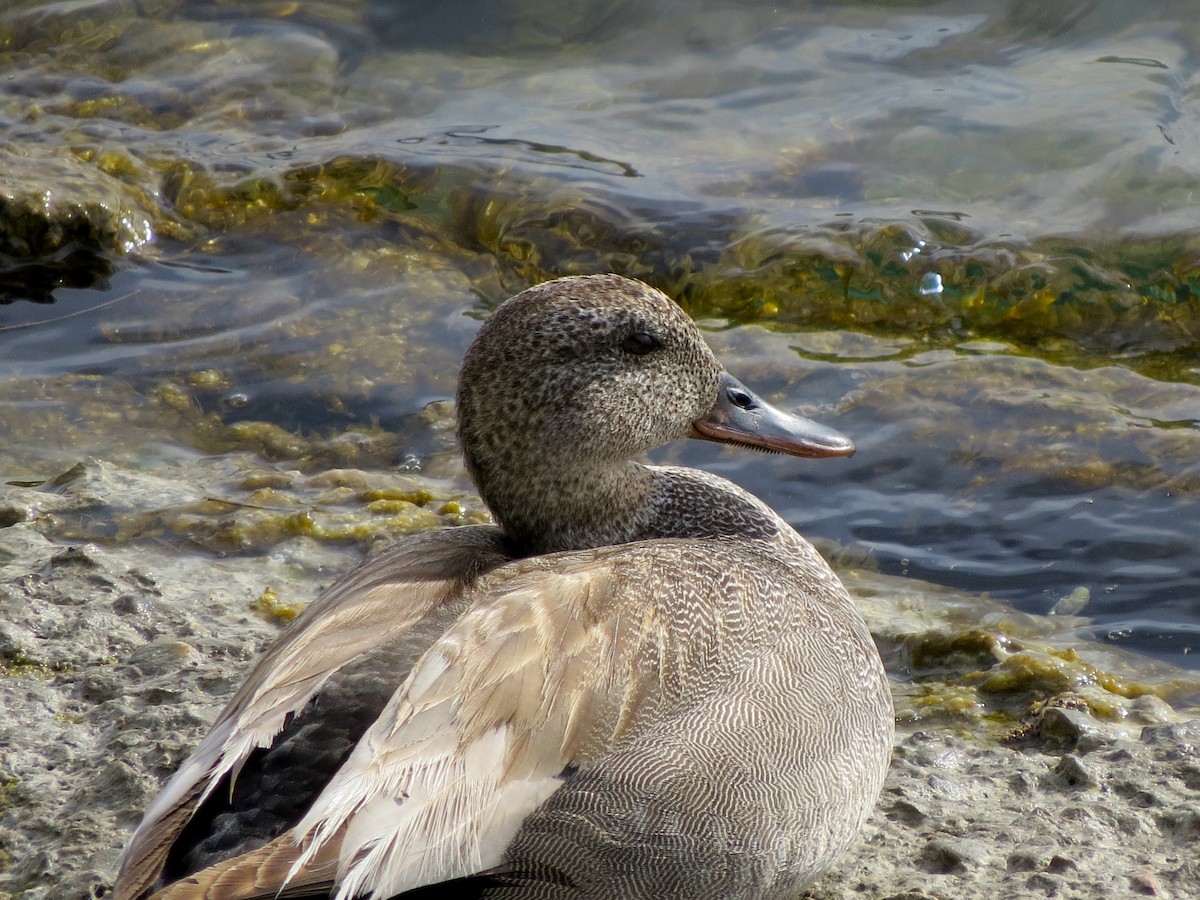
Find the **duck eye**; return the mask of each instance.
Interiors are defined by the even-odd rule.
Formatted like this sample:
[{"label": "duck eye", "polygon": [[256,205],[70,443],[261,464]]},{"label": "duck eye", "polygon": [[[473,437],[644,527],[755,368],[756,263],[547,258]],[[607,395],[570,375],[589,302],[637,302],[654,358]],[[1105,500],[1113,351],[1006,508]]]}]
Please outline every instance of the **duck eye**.
[{"label": "duck eye", "polygon": [[749,411],[756,408],[755,398],[747,392],[736,389],[729,389],[727,396],[732,404],[741,409]]},{"label": "duck eye", "polygon": [[655,350],[661,348],[662,344],[657,338],[647,332],[635,332],[626,337],[622,342],[621,347],[624,352],[639,356],[644,356]]}]

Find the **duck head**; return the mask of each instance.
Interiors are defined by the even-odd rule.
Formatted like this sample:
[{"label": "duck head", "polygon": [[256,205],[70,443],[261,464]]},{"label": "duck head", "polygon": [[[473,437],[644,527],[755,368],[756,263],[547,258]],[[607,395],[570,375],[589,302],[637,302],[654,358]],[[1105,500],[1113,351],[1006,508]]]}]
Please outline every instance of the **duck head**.
[{"label": "duck head", "polygon": [[632,461],[645,452],[681,437],[692,437],[806,457],[849,456],[855,451],[851,442],[836,431],[772,407],[725,371],[689,317],[664,294],[638,281],[612,275],[565,277],[529,288],[502,304],[483,325],[464,358],[457,398],[458,431],[467,466],[483,498],[508,535],[527,550],[541,552],[634,540],[654,480],[651,470]]}]

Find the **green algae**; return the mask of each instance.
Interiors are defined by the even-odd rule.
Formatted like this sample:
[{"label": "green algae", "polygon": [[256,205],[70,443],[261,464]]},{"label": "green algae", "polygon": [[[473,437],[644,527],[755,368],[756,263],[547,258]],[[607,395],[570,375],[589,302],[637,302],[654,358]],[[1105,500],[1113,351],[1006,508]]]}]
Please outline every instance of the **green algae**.
[{"label": "green algae", "polygon": [[[29,459],[25,448],[41,442],[58,453],[40,455],[41,478],[25,480],[26,488],[10,488],[11,502],[2,515],[62,541],[95,541],[109,544],[154,541],[217,553],[260,553],[280,543],[300,539],[368,547],[378,541],[435,527],[489,521],[480,501],[463,495],[461,482],[390,472],[399,455],[397,434],[381,429],[303,433],[258,420],[224,423],[217,414],[204,412],[190,385],[164,381],[148,398],[110,379],[69,377],[56,384],[1,390],[12,430],[0,445],[0,459]],[[73,446],[88,446],[107,460],[76,460]],[[200,378],[203,385],[226,382],[210,373]],[[437,417],[428,412],[419,417],[444,430]],[[57,458],[62,467],[56,474],[45,469]],[[42,401],[43,391],[55,398],[53,404]],[[121,459],[137,461],[132,468],[118,463]],[[169,434],[177,449],[161,443]]]},{"label": "green algae", "polygon": [[[841,253],[794,253],[772,243],[747,249],[746,242],[733,243],[733,257],[695,274],[682,295],[692,315],[721,318],[732,324],[764,323],[775,329],[837,329],[916,339],[924,349],[955,346],[965,340],[1001,340],[1015,352],[1078,368],[1110,363],[1116,350],[1125,365],[1139,372],[1143,354],[1147,373],[1164,380],[1197,381],[1190,354],[1200,339],[1200,276],[1190,268],[1182,273],[1177,259],[1164,254],[1160,242],[1128,242],[1104,261],[1107,271],[1103,281],[1076,269],[1069,255],[1060,253],[1051,242],[1035,242],[1031,248],[998,248],[984,244],[932,249],[919,230],[899,226],[841,235]],[[947,288],[938,294],[921,295],[919,271],[900,271],[895,259],[921,242]],[[1194,237],[1177,236],[1166,243],[1183,255]],[[1159,298],[1165,292],[1178,299],[1168,305]]]},{"label": "green algae", "polygon": [[971,670],[992,666],[1013,648],[1011,642],[1002,635],[983,629],[969,628],[964,630],[946,633],[940,632],[925,632],[918,635],[901,635],[898,641],[898,648],[914,668],[927,674],[936,670],[955,671]]},{"label": "green algae", "polygon": [[888,635],[885,639],[892,653],[898,653],[910,681],[897,688],[897,719],[913,728],[936,721],[964,728],[984,725],[994,736],[1007,735],[1037,711],[1051,705],[1062,705],[1067,696],[1075,708],[1085,710],[1099,720],[1119,723],[1131,715],[1131,702],[1148,697],[1173,703],[1194,701],[1200,693],[1200,684],[1177,673],[1148,678],[1135,676],[1120,659],[1094,661],[1077,644],[1045,643],[1023,633],[1024,627],[1013,628],[1012,632],[974,627],[949,628],[943,620],[927,630]]},{"label": "green algae", "polygon": [[898,723],[906,730],[947,729],[963,734],[969,741],[1015,739],[1038,711],[1050,706],[1070,706],[1117,730],[1136,735],[1141,726],[1170,711],[1169,704],[1180,710],[1192,709],[1200,699],[1200,680],[1192,673],[1132,656],[1079,634],[1085,619],[1063,615],[1048,617],[1023,614],[987,598],[874,572],[856,563],[838,573],[854,595],[894,679],[893,688]]},{"label": "green algae", "polygon": [[[117,473],[123,492],[100,502],[96,494],[115,483],[110,477],[76,492],[77,506],[44,511],[35,521],[39,532],[63,541],[93,541],[118,545],[157,540],[218,554],[260,554],[279,544],[298,539],[368,547],[379,541],[443,526],[485,522],[490,520],[478,501],[465,502],[458,490],[446,485],[413,486],[420,477],[361,472],[356,474],[373,487],[331,492],[327,478],[301,476],[278,482],[279,487],[260,487],[258,477],[245,478],[243,471],[240,486],[221,481],[208,485],[224,495],[195,498],[165,496],[151,478]],[[60,491],[91,472],[83,466],[77,476],[57,479]],[[239,469],[254,464],[242,455]]]},{"label": "green algae", "polygon": [[[4,772],[0,772],[0,816],[15,806],[18,802],[13,796],[20,783],[17,778]],[[13,863],[13,858],[6,848],[0,846],[0,873],[9,870]],[[0,891],[0,897],[8,897],[13,895]]]},{"label": "green algae", "polygon": [[[428,189],[436,173],[398,161],[367,157],[336,156],[331,159],[298,167],[264,164],[259,169],[231,179],[230,173],[180,160],[170,165],[163,173],[164,193],[178,212],[188,220],[211,230],[228,231],[278,213],[306,209],[309,229],[318,226],[340,211],[351,213],[362,221],[379,223],[422,208],[412,199]],[[419,230],[419,219],[403,219]],[[422,231],[433,238],[438,237],[432,231]]]},{"label": "green algae", "polygon": [[[462,244],[485,247],[502,265],[504,283],[517,286],[579,272],[612,271],[646,280],[676,297],[695,318],[718,319],[732,325],[763,324],[778,330],[836,329],[920,340],[922,348],[951,347],[968,340],[1003,341],[1015,352],[1079,367],[1108,363],[1118,351],[1123,364],[1138,370],[1141,358],[1157,378],[1198,381],[1189,351],[1200,345],[1200,238],[1190,234],[1066,244],[1053,236],[1009,244],[960,229],[951,234],[926,222],[897,222],[874,226],[847,224],[790,232],[768,229],[740,235],[736,227],[703,235],[712,252],[674,245],[660,230],[647,228],[621,210],[543,180],[498,194],[476,189],[451,196],[451,227]],[[921,293],[921,278],[932,271],[942,277],[942,291]]]},{"label": "green algae", "polygon": [[19,783],[17,779],[5,773],[0,773],[0,813],[4,812],[12,806],[11,792]]},{"label": "green algae", "polygon": [[251,609],[266,620],[275,624],[285,625],[293,621],[304,608],[304,604],[284,601],[275,589],[268,587],[249,604]]},{"label": "green algae", "polygon": [[[1063,239],[1050,235],[1016,239],[995,238],[940,215],[882,223],[828,221],[790,230],[758,223],[753,213],[711,214],[680,227],[668,210],[638,210],[636,200],[596,195],[571,178],[450,160],[437,163],[397,150],[391,156],[318,138],[281,154],[261,153],[233,167],[224,160],[149,146],[136,154],[91,139],[71,140],[68,146],[41,148],[75,159],[93,179],[113,179],[123,196],[117,203],[68,198],[65,214],[2,215],[11,246],[59,247],[73,232],[47,237],[74,209],[108,211],[108,220],[87,225],[90,242],[100,247],[143,248],[159,233],[181,238],[267,226],[298,246],[317,247],[332,266],[346,265],[327,238],[348,221],[393,226],[388,242],[398,258],[412,251],[469,269],[477,292],[494,300],[525,285],[563,274],[609,270],[645,279],[678,298],[693,315],[734,324],[762,323],[777,329],[845,329],[886,337],[907,336],[935,348],[973,339],[1006,341],[1016,352],[1083,367],[1120,354],[1123,364],[1177,380],[1196,380],[1190,355],[1200,335],[1200,244],[1194,234]],[[72,121],[114,115],[112,110],[71,109],[57,112]],[[922,277],[939,274],[942,290],[922,293]],[[31,178],[33,200],[52,173]],[[165,120],[155,126],[166,133],[177,126]]]},{"label": "green algae", "polygon": [[1117,697],[1130,700],[1149,695],[1166,700],[1177,696],[1181,688],[1193,689],[1172,681],[1154,684],[1089,663],[1073,646],[1035,653],[1029,652],[1013,653],[987,671],[972,674],[968,677],[982,692],[995,695],[1028,693],[1042,699],[1058,694],[1076,693],[1091,685],[1100,688],[1109,702],[1089,701],[1091,711],[1109,717],[1117,716]]},{"label": "green algae", "polygon": [[[38,660],[20,651],[0,654],[0,676],[10,678],[34,678],[48,680],[71,672],[72,668],[69,664],[61,662]],[[0,795],[5,787],[0,781]]]},{"label": "green algae", "polygon": [[[1179,674],[1150,679],[1088,660],[1078,647],[1029,642],[1027,647],[1011,636],[972,629],[961,632],[946,632],[944,623],[926,633],[900,635],[910,680],[896,687],[897,719],[907,727],[927,727],[935,723],[970,730],[981,726],[993,737],[1012,737],[1023,721],[1047,706],[1062,705],[1069,696],[1074,708],[1084,710],[1098,720],[1119,724],[1132,717],[1133,703],[1147,697],[1171,703],[1193,702],[1200,693],[1200,684]],[[1009,650],[996,653],[1001,646]]]},{"label": "green algae", "polygon": [[[153,174],[143,166],[131,166],[129,171],[118,171],[121,167],[111,164],[112,153],[98,160],[91,151],[68,147],[19,148],[0,143],[0,252],[21,259],[53,258],[57,252],[74,248],[77,252],[70,275],[84,286],[113,272],[114,264],[103,257],[103,251],[117,256],[136,251],[150,251],[158,235],[179,231],[175,217],[160,207],[153,182]],[[119,154],[125,163],[131,160],[126,154]],[[91,252],[81,258],[79,249]]]}]

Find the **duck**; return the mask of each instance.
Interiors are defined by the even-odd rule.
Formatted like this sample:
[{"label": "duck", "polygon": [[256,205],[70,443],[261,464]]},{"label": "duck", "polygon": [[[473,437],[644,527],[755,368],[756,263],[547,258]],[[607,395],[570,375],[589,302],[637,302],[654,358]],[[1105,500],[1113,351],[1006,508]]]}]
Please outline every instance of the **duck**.
[{"label": "duck", "polygon": [[823,873],[856,841],[879,796],[891,753],[895,725],[889,681],[870,633],[845,588],[820,554],[766,503],[731,482],[699,469],[648,464],[644,453],[685,436],[807,458],[849,457],[855,446],[840,432],[768,404],[725,370],[688,315],[662,292],[616,274],[563,277],[532,286],[499,305],[480,328],[463,360],[456,400],[457,432],[467,470],[496,523],[445,528],[408,537],[361,563],[315,599],[257,662],[205,737],[150,805],[120,858],[115,900],[247,900],[251,898],[382,900],[478,897],[493,900],[766,900],[790,898]]}]

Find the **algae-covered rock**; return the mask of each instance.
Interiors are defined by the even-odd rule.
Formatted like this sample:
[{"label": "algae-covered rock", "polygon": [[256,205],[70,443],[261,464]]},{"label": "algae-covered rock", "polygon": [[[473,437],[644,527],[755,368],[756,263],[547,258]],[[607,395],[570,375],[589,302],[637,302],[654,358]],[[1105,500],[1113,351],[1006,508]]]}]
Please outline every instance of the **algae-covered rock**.
[{"label": "algae-covered rock", "polygon": [[[938,347],[978,339],[1007,341],[1020,351],[1087,364],[1116,351],[1161,376],[1190,378],[1186,354],[1199,332],[1200,248],[1192,231],[1170,224],[1114,238],[1102,229],[1061,235],[1046,212],[1028,230],[931,202],[947,189],[945,157],[964,152],[937,129],[878,123],[907,154],[887,167],[923,173],[909,186],[871,164],[873,140],[845,148],[833,139],[785,142],[779,134],[761,144],[742,136],[725,102],[741,88],[777,109],[770,65],[802,84],[823,71],[820,16],[793,10],[778,44],[760,39],[779,25],[763,9],[698,11],[686,38],[650,19],[662,32],[640,33],[624,4],[601,1],[549,21],[538,3],[507,3],[489,11],[511,26],[483,36],[490,52],[462,54],[470,36],[446,34],[441,52],[375,40],[392,26],[420,44],[420,15],[404,3],[218,4],[97,2],[49,8],[29,0],[0,13],[0,64],[12,69],[14,90],[0,96],[0,112],[17,124],[1,152],[0,241],[14,257],[36,259],[79,242],[95,257],[55,261],[61,279],[38,268],[18,281],[43,298],[59,283],[100,283],[119,257],[176,239],[191,241],[266,227],[283,216],[290,241],[335,267],[346,245],[327,238],[329,224],[354,218],[385,229],[396,256],[418,247],[473,271],[479,293],[493,301],[534,281],[575,272],[613,271],[647,279],[699,316],[785,328],[830,328],[919,337]],[[744,172],[735,186],[691,171],[685,150],[662,156],[654,111],[689,98],[718,118],[708,130],[694,169]],[[952,178],[957,199],[1004,201],[1009,190],[988,168],[992,138],[960,136],[982,155]],[[733,32],[757,44],[757,66],[734,65],[720,77],[702,76],[686,51],[689,40],[724,49]],[[625,121],[618,111],[630,104],[650,120],[597,142],[584,115],[561,115],[573,95],[596,105],[598,131]],[[990,64],[992,43],[962,24],[912,40],[901,55],[960,39]],[[438,115],[511,95],[536,102],[502,107],[485,122],[447,130]],[[665,41],[681,54],[673,69],[646,82],[637,76],[638,45]],[[594,30],[574,53],[531,55],[522,34],[572,35],[582,20]],[[1000,130],[1008,149],[1060,161],[1080,152],[1052,135],[1046,145]],[[1148,202],[1135,187],[1102,180],[1111,202]],[[1184,175],[1163,169],[1157,195],[1176,204]],[[1135,91],[1137,73],[1121,72],[1126,90]],[[564,136],[557,142],[532,138],[543,131]],[[511,130],[491,123],[517,115]],[[1105,150],[1119,150],[1104,131]]]},{"label": "algae-covered rock", "polygon": [[[118,166],[114,159],[68,149],[42,146],[22,147],[10,141],[0,145],[0,253],[13,257],[45,260],[50,269],[61,268],[68,278],[80,279],[79,268],[91,269],[92,281],[111,273],[111,264],[105,261],[103,251],[120,254],[149,250],[157,237],[163,213],[149,172],[126,155]],[[57,284],[32,284],[42,295]],[[73,259],[55,256],[68,249],[76,255]],[[131,176],[125,168],[136,170]]]},{"label": "algae-covered rock", "polygon": [[487,522],[490,517],[476,498],[465,496],[455,483],[418,474],[327,470],[312,475],[274,468],[269,461],[242,453],[184,461],[170,479],[127,469],[101,460],[87,459],[37,488],[9,488],[0,507],[12,509],[12,524],[22,523],[60,541],[96,541],[119,546],[155,541],[223,554],[260,554],[298,539],[370,547],[379,541],[436,527]]},{"label": "algae-covered rock", "polygon": [[896,680],[897,722],[908,729],[949,728],[988,742],[1017,740],[1037,731],[1048,709],[1074,708],[1121,735],[1135,734],[1148,722],[1175,720],[1172,704],[1188,709],[1200,704],[1200,676],[1124,653],[1089,636],[1089,620],[1080,617],[1028,615],[995,601],[857,567],[843,571],[842,578],[858,600],[887,665]]}]

